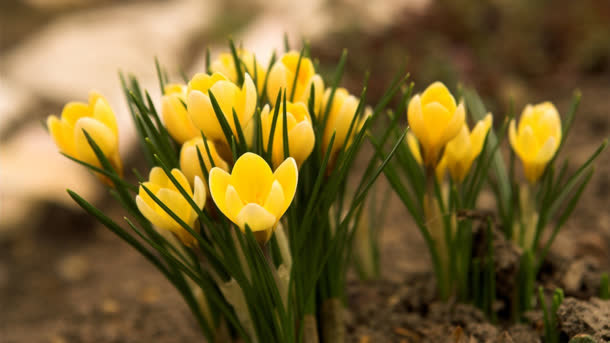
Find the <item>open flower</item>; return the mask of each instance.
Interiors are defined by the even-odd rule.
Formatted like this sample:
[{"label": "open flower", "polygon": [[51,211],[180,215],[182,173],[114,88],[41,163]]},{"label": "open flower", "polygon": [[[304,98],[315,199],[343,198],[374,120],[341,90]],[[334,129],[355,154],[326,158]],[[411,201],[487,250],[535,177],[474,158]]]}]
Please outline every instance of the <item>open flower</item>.
[{"label": "open flower", "polygon": [[412,131],[421,145],[423,150],[422,158],[425,166],[429,168],[433,168],[437,165],[440,154],[445,145],[458,134],[465,120],[465,108],[463,102],[456,106],[456,101],[445,86],[440,82],[435,82],[428,87],[421,95],[415,95],[410,101],[407,112],[408,121]]},{"label": "open flower", "polygon": [[[180,152],[180,168],[187,178],[190,184],[194,186],[194,181],[196,176],[205,181],[200,165],[197,149],[200,153],[207,171],[212,170],[212,164],[202,137],[196,137],[184,143]],[[208,140],[207,143],[212,160],[215,166],[227,171],[229,170],[227,162],[220,157],[215,147],[214,143]]]},{"label": "open flower", "polygon": [[516,128],[515,119],[511,120],[509,127],[509,138],[511,146],[523,163],[525,176],[530,183],[535,183],[542,174],[547,164],[552,158],[557,150],[562,138],[562,134],[561,121],[557,110],[553,104],[549,102],[545,102],[534,106],[528,104],[522,113],[518,127]]},{"label": "open flower", "polygon": [[[238,49],[237,52],[239,58],[242,64],[242,72],[246,72],[254,78],[256,78],[256,85],[259,92],[263,89],[266,72],[253,53],[244,49]],[[210,68],[211,72],[219,72],[223,74],[233,82],[237,83],[238,79],[233,56],[231,53],[221,53],[216,60],[211,63]]]},{"label": "open flower", "polygon": [[[151,171],[149,177],[149,181],[145,182],[140,186],[139,193],[136,197],[136,203],[139,210],[155,227],[163,230],[167,230],[173,233],[186,245],[191,246],[196,242],[195,238],[176,221],[145,191],[144,186],[153,193],[158,199],[191,228],[195,228],[195,222],[198,217],[196,212],[167,175],[161,167],[154,167]],[[205,187],[202,181],[199,177],[195,177],[194,182],[194,192],[192,191],[188,181],[184,174],[179,169],[172,169],[171,174],[192,198],[197,206],[202,210],[206,201],[206,194]]]},{"label": "open flower", "polygon": [[263,158],[253,153],[245,153],[236,161],[231,174],[219,168],[213,168],[210,172],[209,178],[210,192],[213,199],[220,211],[244,231],[247,224],[259,242],[264,243],[269,240],[279,220],[291,203],[295,194],[298,180],[298,169],[294,158],[288,158],[273,172]]},{"label": "open flower", "polygon": [[444,174],[444,169],[448,168],[452,179],[460,184],[463,181],[470,169],[474,160],[478,157],[482,150],[485,139],[492,124],[492,116],[489,112],[485,118],[477,123],[471,133],[465,123],[456,137],[447,143],[443,156],[437,167],[437,173]]},{"label": "open flower", "polygon": [[[53,139],[62,153],[100,168],[101,164],[87,140],[83,130],[87,132],[99,147],[118,174],[122,174],[122,163],[119,155],[118,142],[118,127],[114,113],[105,98],[93,90],[89,95],[89,103],[71,102],[65,105],[60,118],[54,115],[48,116],[47,125]],[[109,183],[106,177],[98,175],[104,182]]]},{"label": "open flower", "polygon": [[181,144],[195,137],[200,135],[199,131],[193,124],[185,106],[187,89],[186,85],[172,84],[165,85],[164,94],[162,98],[162,107],[161,112],[164,123],[169,133],[175,140]]},{"label": "open flower", "polygon": [[[334,159],[340,150],[350,145],[352,140],[360,131],[366,120],[371,113],[370,109],[365,110],[365,115],[361,118],[357,118],[348,139],[349,130],[359,105],[359,99],[352,95],[344,88],[337,88],[329,111],[323,136],[323,155],[328,149],[333,133],[335,133],[335,138],[331,150],[331,159]],[[327,107],[331,91],[330,89],[325,92],[322,109]],[[319,121],[323,121],[322,114],[318,118]]]},{"label": "open flower", "polygon": [[227,140],[216,115],[209,96],[209,92],[213,93],[234,135],[237,136],[236,124],[234,120],[233,111],[234,109],[239,123],[244,131],[248,125],[256,109],[257,99],[257,92],[251,77],[246,73],[244,83],[241,89],[224,75],[220,73],[215,73],[211,75],[201,73],[195,75],[188,85],[187,106],[188,112],[196,128],[202,130],[206,137],[215,142],[221,142],[227,146],[230,144]]},{"label": "open flower", "polygon": [[[273,105],[280,90],[285,90],[287,99],[293,102],[302,102],[308,105],[312,85],[314,86],[315,92],[315,110],[319,109],[324,91],[324,83],[320,75],[316,74],[314,68],[313,64],[310,59],[306,57],[302,57],[299,65],[300,54],[294,50],[283,55],[272,67],[268,75],[267,90],[267,96]],[[297,65],[298,67],[298,76],[297,73]]]},{"label": "open flower", "polygon": [[[304,161],[308,158],[314,148],[315,138],[310,116],[306,106],[302,103],[293,103],[287,102],[286,107],[287,129],[288,139],[289,155],[295,159],[298,166],[300,167]],[[272,161],[275,167],[279,166],[284,160],[283,121],[283,106],[280,107],[273,136]],[[264,147],[266,148],[269,142],[274,113],[267,104],[261,112],[261,117],[263,140]]]}]

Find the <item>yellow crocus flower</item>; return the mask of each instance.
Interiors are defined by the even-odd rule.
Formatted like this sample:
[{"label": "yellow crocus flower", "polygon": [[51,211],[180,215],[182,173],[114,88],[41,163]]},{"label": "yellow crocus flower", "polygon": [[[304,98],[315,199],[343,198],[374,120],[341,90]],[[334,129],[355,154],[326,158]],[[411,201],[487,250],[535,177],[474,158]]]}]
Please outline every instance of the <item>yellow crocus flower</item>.
[{"label": "yellow crocus flower", "polygon": [[[256,58],[252,52],[242,49],[238,49],[237,52],[238,56],[242,63],[242,71],[246,72],[254,78],[256,74],[256,85],[259,92],[263,89],[266,71]],[[213,72],[220,72],[229,78],[232,82],[237,83],[238,79],[233,56],[231,53],[221,53],[216,60],[213,61],[210,65],[210,70]]]},{"label": "yellow crocus flower", "polygon": [[[59,118],[54,115],[48,116],[47,123],[50,134],[62,153],[100,168],[101,164],[87,140],[83,130],[87,132],[99,147],[119,175],[122,175],[122,164],[119,153],[118,140],[118,128],[115,115],[106,99],[99,93],[92,91],[89,95],[89,103],[71,102],[65,105]],[[111,183],[105,176],[98,175],[104,182]]]},{"label": "yellow crocus flower", "polygon": [[525,176],[530,183],[534,184],[542,174],[548,162],[551,160],[558,148],[562,138],[562,134],[561,121],[557,110],[551,102],[545,102],[537,105],[527,105],[522,113],[518,127],[516,128],[515,119],[511,120],[509,127],[509,140],[512,147],[515,152],[520,158],[523,164]]},{"label": "yellow crocus flower", "polygon": [[477,123],[471,133],[465,123],[456,137],[447,143],[443,156],[437,167],[437,174],[443,175],[445,168],[448,168],[452,179],[460,184],[463,181],[470,169],[474,160],[478,157],[482,150],[485,139],[492,124],[492,116],[489,112],[485,118]]},{"label": "yellow crocus flower", "polygon": [[[359,132],[367,119],[371,114],[371,109],[366,109],[363,117],[356,119],[348,140],[349,129],[358,108],[359,103],[359,99],[352,95],[344,88],[337,88],[329,111],[323,136],[323,154],[326,154],[327,149],[334,132],[335,138],[331,151],[331,159],[334,159],[341,149],[345,146],[349,146],[352,140]],[[327,107],[331,91],[329,88],[325,93],[322,108],[324,109]],[[323,112],[317,119],[322,122],[324,113]]]},{"label": "yellow crocus flower", "polygon": [[[292,51],[285,54],[274,64],[269,72],[267,86],[267,95],[271,103],[274,104],[280,90],[285,90],[286,94],[287,100],[294,102],[302,102],[308,105],[312,85],[314,86],[315,94],[315,111],[319,109],[324,92],[324,83],[320,75],[316,74],[314,68],[312,61],[308,58],[303,56],[299,67],[296,83],[294,83],[297,66],[299,62],[300,52]],[[290,98],[294,91],[293,99]]]},{"label": "yellow crocus flower", "polygon": [[209,92],[213,93],[221,109],[235,136],[237,137],[236,125],[234,120],[233,111],[234,109],[240,125],[245,132],[254,114],[257,103],[257,95],[256,88],[250,76],[246,73],[244,83],[241,89],[224,75],[217,72],[210,75],[202,73],[196,74],[188,84],[187,94],[187,106],[188,112],[196,128],[202,130],[206,137],[210,140],[223,143],[225,147],[229,146],[220,124],[217,118],[209,96]]},{"label": "yellow crocus flower", "polygon": [[181,144],[195,137],[200,136],[200,132],[193,124],[185,106],[187,89],[186,85],[174,84],[169,84],[165,86],[164,95],[162,98],[162,107],[161,112],[163,121],[169,133],[175,140]]},{"label": "yellow crocus flower", "polygon": [[444,84],[440,82],[435,82],[428,87],[421,95],[415,95],[410,101],[407,112],[408,121],[412,131],[421,145],[423,154],[422,154],[424,165],[428,168],[434,168],[437,164],[442,150],[446,144],[458,134],[465,120],[465,108],[463,102],[456,106],[456,101]]},{"label": "yellow crocus flower", "polygon": [[[194,181],[196,177],[205,180],[202,170],[201,171],[197,149],[198,149],[201,154],[206,170],[209,171],[212,169],[212,164],[209,157],[202,137],[196,137],[184,143],[180,152],[180,168],[187,178],[190,184],[194,186]],[[229,170],[228,164],[218,153],[213,142],[208,140],[207,142],[210,154],[215,166],[227,171]]]},{"label": "yellow crocus flower", "polygon": [[[196,239],[156,203],[144,189],[145,186],[148,189],[165,205],[184,222],[192,228],[195,228],[195,223],[198,217],[196,212],[173,183],[162,168],[158,167],[154,167],[150,172],[149,177],[149,181],[145,182],[140,186],[139,193],[136,197],[136,203],[139,210],[156,228],[169,231],[173,233],[187,246],[192,246],[196,241]],[[206,200],[206,194],[205,187],[201,179],[196,176],[194,180],[194,190],[193,192],[186,177],[178,168],[171,171],[172,175],[192,198],[196,205],[203,210]]]},{"label": "yellow crocus flower", "polygon": [[[304,161],[308,158],[314,148],[315,138],[310,115],[304,103],[293,103],[287,102],[286,107],[287,128],[289,152],[291,157],[295,159],[298,166],[300,167]],[[279,166],[284,160],[283,121],[283,106],[280,107],[274,133],[272,152],[272,162],[275,167]],[[267,104],[261,112],[261,117],[263,140],[264,147],[266,148],[269,142],[273,120],[274,112]]]},{"label": "yellow crocus flower", "polygon": [[213,168],[210,172],[209,179],[210,191],[212,198],[220,211],[244,231],[247,223],[259,242],[264,243],[268,241],[280,219],[291,203],[294,197],[298,181],[298,169],[294,158],[288,158],[273,172],[263,158],[253,153],[245,153],[236,162],[230,174],[220,168]]}]

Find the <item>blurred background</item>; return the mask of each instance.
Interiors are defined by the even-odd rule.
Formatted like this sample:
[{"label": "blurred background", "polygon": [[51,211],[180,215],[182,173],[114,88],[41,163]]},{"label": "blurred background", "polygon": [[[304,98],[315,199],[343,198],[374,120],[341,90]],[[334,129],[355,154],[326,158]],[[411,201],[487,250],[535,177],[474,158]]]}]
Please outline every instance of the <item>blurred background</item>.
[{"label": "blurred background", "polygon": [[[159,95],[153,59],[156,55],[178,82],[181,70],[190,76],[204,69],[205,50],[209,47],[213,58],[225,48],[228,35],[255,52],[260,61],[268,59],[273,48],[282,51],[284,32],[295,47],[305,38],[312,44],[312,56],[319,58],[322,72],[329,72],[345,47],[349,53],[344,85],[358,94],[366,71],[370,71],[370,102],[376,101],[401,65],[405,65],[418,91],[434,80],[442,80],[453,90],[460,84],[476,87],[499,123],[513,101],[517,113],[528,103],[553,100],[563,115],[567,112],[574,89],[580,89],[584,97],[564,154],[576,165],[582,163],[610,131],[610,2],[606,0],[501,0],[479,1],[458,0],[310,1],[167,0],[1,0],[0,7],[0,335],[7,342],[118,342],[145,341],[180,342],[200,339],[195,326],[178,295],[147,262],[76,207],[64,190],[69,187],[119,219],[123,215],[94,177],[83,168],[60,156],[42,124],[48,114],[59,114],[66,101],[86,101],[89,90],[96,89],[105,94],[120,119],[121,154],[129,166],[139,163],[135,135],[118,80],[118,70],[135,74],[155,98]],[[589,255],[591,262],[610,270],[610,159],[607,151],[598,160],[596,174],[571,220],[553,248],[568,257]],[[405,273],[429,268],[420,238],[401,205],[393,202],[383,237],[383,266],[384,277],[402,279]]]}]

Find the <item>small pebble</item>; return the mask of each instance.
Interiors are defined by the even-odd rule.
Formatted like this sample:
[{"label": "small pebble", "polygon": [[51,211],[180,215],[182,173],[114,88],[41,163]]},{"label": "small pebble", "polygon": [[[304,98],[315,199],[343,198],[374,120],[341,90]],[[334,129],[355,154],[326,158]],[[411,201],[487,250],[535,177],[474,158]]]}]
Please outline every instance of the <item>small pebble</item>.
[{"label": "small pebble", "polygon": [[119,312],[120,308],[119,304],[116,300],[110,298],[104,299],[102,305],[102,311],[106,314],[115,314]]},{"label": "small pebble", "polygon": [[89,270],[89,263],[83,256],[79,255],[70,255],[61,259],[58,264],[58,270],[59,274],[64,281],[74,282],[82,280],[88,274]]}]

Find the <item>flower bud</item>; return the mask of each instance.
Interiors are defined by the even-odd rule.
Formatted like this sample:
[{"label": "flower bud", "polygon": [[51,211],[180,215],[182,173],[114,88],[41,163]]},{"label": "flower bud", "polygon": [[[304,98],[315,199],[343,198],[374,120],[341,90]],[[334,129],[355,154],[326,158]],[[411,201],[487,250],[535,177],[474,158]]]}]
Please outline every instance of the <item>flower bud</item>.
[{"label": "flower bud", "polygon": [[162,98],[162,107],[161,112],[163,121],[169,133],[177,142],[181,144],[195,137],[200,136],[200,132],[193,124],[189,116],[185,105],[186,97],[186,86],[177,84],[169,84],[165,86],[164,95]]},{"label": "flower bud", "polygon": [[209,96],[209,92],[212,92],[218,104],[234,135],[237,137],[236,125],[233,114],[234,109],[242,130],[246,130],[249,125],[256,108],[257,100],[257,92],[251,77],[246,73],[244,83],[241,89],[234,83],[221,73],[215,73],[211,75],[201,73],[194,76],[188,85],[187,106],[188,112],[196,128],[202,130],[207,139],[223,144],[228,148],[231,142],[228,142],[216,115]]},{"label": "flower bud", "polygon": [[[293,103],[287,102],[286,110],[288,145],[290,156],[294,158],[299,168],[309,156],[314,148],[315,138],[310,116],[306,106],[302,103]],[[283,113],[283,106],[280,107],[273,136],[272,161],[275,167],[279,166],[284,160],[284,139],[283,132],[284,128]],[[263,140],[264,148],[268,146],[273,122],[274,112],[267,104],[261,112],[261,117]]]},{"label": "flower bud", "polygon": [[[314,110],[318,112],[324,92],[324,83],[320,75],[316,74],[314,68],[313,64],[309,58],[305,57],[300,57],[299,53],[294,50],[283,55],[272,67],[268,75],[267,90],[267,95],[272,105],[275,103],[278,94],[280,90],[285,90],[286,94],[287,100],[294,102],[301,102],[309,106],[309,100],[311,96],[311,89],[313,84],[315,99]],[[296,75],[298,65],[298,76]],[[301,60],[299,65],[299,57]]]},{"label": "flower bud", "polygon": [[[84,133],[85,130],[99,147],[104,155],[118,174],[122,176],[122,162],[119,155],[118,138],[118,128],[115,115],[107,101],[103,96],[93,90],[89,96],[89,103],[71,102],[65,105],[60,118],[54,115],[48,116],[47,123],[50,134],[62,153],[97,167],[101,167],[101,163],[87,139]],[[97,174],[103,181],[109,184],[111,183],[105,176]]]},{"label": "flower bud", "polygon": [[437,165],[442,150],[446,144],[458,134],[465,120],[465,108],[463,102],[456,106],[456,101],[447,88],[440,82],[436,82],[431,85],[420,95],[415,95],[410,101],[407,112],[408,121],[412,131],[422,147],[422,159],[426,168],[433,168]]},{"label": "flower bud", "polygon": [[561,121],[557,110],[553,104],[549,102],[545,102],[534,106],[528,104],[522,113],[518,127],[516,128],[515,119],[511,120],[509,127],[509,140],[513,149],[522,161],[525,175],[528,181],[533,184],[539,179],[548,163],[553,157],[558,148],[562,138],[562,134]]},{"label": "flower bud", "polygon": [[[198,217],[197,213],[170,179],[162,168],[158,167],[154,167],[149,174],[149,181],[145,182],[140,186],[139,193],[136,197],[136,203],[139,210],[156,228],[169,231],[173,233],[187,246],[192,246],[197,240],[176,221],[145,191],[144,186],[153,193],[158,199],[191,228],[195,229],[195,222]],[[202,210],[206,201],[206,194],[205,187],[202,181],[199,177],[195,177],[194,182],[194,192],[193,192],[185,175],[179,169],[172,169],[171,174],[192,198],[196,205]]]}]

